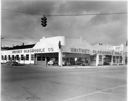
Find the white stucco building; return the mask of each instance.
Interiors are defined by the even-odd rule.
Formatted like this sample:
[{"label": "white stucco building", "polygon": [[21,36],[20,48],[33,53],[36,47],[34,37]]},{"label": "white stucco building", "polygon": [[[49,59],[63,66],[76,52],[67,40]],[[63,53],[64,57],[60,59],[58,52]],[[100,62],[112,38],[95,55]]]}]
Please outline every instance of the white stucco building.
[{"label": "white stucco building", "polygon": [[22,64],[33,64],[46,65],[51,61],[53,61],[55,65],[60,65],[58,66],[67,65],[94,65],[99,66],[97,65],[102,65],[109,64],[107,65],[120,64],[125,64],[123,45],[122,47],[121,45],[122,49],[123,50],[119,50],[120,47],[112,46],[97,45],[93,46],[89,44],[86,40],[74,38],[67,38],[63,36],[57,36],[53,37],[44,37],[37,42],[36,44],[31,47],[28,48],[4,50],[1,51],[1,63],[6,63],[7,61],[14,60]]}]

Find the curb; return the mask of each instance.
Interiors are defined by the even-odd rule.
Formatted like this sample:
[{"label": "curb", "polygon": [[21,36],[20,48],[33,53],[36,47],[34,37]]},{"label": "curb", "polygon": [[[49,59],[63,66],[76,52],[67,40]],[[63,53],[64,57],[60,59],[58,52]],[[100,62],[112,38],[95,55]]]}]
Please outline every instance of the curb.
[{"label": "curb", "polygon": [[[47,69],[51,69],[52,68],[52,69],[93,69],[94,67],[95,69],[100,69],[100,68],[126,68],[127,66],[126,65],[119,65],[119,66],[62,66],[61,68],[60,66],[47,66],[47,67],[45,67],[45,69],[47,68]],[[42,68],[42,66],[38,66],[39,68]],[[44,68],[44,67],[43,67]]]}]

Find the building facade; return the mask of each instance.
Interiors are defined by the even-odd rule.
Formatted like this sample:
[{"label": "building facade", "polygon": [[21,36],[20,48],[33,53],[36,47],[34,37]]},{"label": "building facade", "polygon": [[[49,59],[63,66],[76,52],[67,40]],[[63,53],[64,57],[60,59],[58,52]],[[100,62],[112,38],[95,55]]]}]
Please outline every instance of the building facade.
[{"label": "building facade", "polygon": [[[68,65],[93,65],[97,66],[102,65],[117,65],[126,64],[126,60],[127,56],[125,51],[124,53],[124,47],[122,46],[115,46],[97,45],[93,46],[88,43],[87,41],[80,38],[80,39],[67,38],[63,36],[57,36],[55,37],[50,37],[46,38],[44,37],[41,39],[32,47],[27,48],[23,49],[19,49],[3,50],[1,52],[1,63],[5,63],[9,61],[15,61],[21,64],[30,64],[49,65],[57,65],[61,66]],[[126,49],[125,50],[126,52]]]}]

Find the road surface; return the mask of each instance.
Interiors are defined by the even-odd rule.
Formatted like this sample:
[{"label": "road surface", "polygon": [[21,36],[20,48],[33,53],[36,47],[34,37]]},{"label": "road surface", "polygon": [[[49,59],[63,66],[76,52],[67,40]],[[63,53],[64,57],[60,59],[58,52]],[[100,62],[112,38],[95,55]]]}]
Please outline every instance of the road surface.
[{"label": "road surface", "polygon": [[2,86],[2,101],[126,101],[126,80],[127,76],[126,75],[127,71],[125,66],[115,67],[116,66],[106,68],[102,67],[98,68],[79,68],[67,69],[70,67],[62,69],[58,68],[42,68],[35,65],[15,66],[8,66],[4,64],[2,64],[1,73],[2,71],[2,76],[1,80]]}]

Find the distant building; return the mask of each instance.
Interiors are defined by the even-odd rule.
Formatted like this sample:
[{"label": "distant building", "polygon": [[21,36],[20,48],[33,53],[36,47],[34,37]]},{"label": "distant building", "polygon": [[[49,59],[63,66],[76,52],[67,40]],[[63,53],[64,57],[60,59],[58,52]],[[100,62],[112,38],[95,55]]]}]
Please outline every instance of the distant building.
[{"label": "distant building", "polygon": [[125,51],[126,53],[126,50],[123,45],[119,46],[113,46],[100,44],[98,45],[90,45],[87,41],[82,39],[83,38],[67,38],[63,36],[58,36],[54,37],[50,37],[46,38],[44,37],[37,42],[36,44],[28,45],[17,46],[10,48],[5,49],[1,51],[1,63],[5,63],[9,61],[16,61],[22,64],[30,64],[49,65],[60,65],[58,66],[67,65],[97,65],[95,66],[102,65],[117,65],[126,64],[126,61],[127,57]]}]

